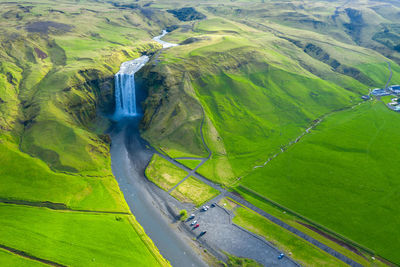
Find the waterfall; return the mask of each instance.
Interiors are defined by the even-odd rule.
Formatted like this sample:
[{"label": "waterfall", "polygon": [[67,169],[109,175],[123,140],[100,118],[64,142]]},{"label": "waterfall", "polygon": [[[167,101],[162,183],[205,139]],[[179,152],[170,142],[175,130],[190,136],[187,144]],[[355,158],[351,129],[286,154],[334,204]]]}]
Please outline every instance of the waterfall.
[{"label": "waterfall", "polygon": [[115,76],[115,94],[116,104],[115,117],[132,117],[137,115],[136,91],[135,84],[135,79],[134,74],[138,71],[148,62],[149,58],[148,56],[142,56],[136,59],[122,63],[119,71]]}]

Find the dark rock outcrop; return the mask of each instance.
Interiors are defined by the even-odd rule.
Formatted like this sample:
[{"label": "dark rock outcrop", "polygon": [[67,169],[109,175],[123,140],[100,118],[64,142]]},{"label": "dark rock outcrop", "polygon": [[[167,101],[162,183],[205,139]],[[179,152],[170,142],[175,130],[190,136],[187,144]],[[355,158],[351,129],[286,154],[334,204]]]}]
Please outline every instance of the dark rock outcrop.
[{"label": "dark rock outcrop", "polygon": [[207,17],[203,14],[199,12],[192,7],[186,7],[184,8],[172,10],[167,10],[167,12],[171,13],[181,21],[185,21],[200,20],[205,18]]}]

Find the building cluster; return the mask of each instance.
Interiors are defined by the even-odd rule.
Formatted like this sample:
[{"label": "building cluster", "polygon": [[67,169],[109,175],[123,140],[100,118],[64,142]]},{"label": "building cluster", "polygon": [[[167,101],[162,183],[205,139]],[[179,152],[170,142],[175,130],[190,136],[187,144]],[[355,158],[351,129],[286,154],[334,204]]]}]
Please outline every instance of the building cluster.
[{"label": "building cluster", "polygon": [[372,90],[371,94],[375,96],[381,96],[396,95],[400,95],[400,85],[393,85],[389,87],[384,89],[378,88]]},{"label": "building cluster", "polygon": [[398,96],[398,98],[396,97],[391,99],[391,102],[387,104],[388,108],[395,111],[400,112],[400,85],[393,85],[391,86],[383,89],[379,88],[373,89],[370,93],[370,94],[362,96],[363,101],[364,100],[369,100],[371,96],[372,95],[376,97],[390,96],[390,95],[394,96]]},{"label": "building cluster", "polygon": [[400,99],[398,98],[392,98],[390,103],[388,103],[388,107],[393,110],[399,112],[400,112]]}]

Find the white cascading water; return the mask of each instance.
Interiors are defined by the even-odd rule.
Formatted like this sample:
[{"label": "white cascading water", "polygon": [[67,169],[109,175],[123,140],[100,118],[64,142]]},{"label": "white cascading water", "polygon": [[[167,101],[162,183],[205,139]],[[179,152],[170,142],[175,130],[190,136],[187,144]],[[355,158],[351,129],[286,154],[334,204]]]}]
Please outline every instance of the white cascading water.
[{"label": "white cascading water", "polygon": [[148,56],[142,56],[136,59],[122,63],[119,71],[115,76],[115,92],[116,104],[115,117],[133,117],[137,115],[136,91],[135,84],[135,79],[134,74],[138,71],[148,62],[149,58]]}]

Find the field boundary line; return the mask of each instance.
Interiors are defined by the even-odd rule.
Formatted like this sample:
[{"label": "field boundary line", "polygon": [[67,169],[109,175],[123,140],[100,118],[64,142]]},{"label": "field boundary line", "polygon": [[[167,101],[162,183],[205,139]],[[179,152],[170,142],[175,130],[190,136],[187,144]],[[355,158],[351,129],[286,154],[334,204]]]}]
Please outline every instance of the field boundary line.
[{"label": "field boundary line", "polygon": [[27,258],[31,260],[37,261],[51,266],[63,267],[67,267],[67,266],[53,261],[37,257],[28,253],[24,251],[9,247],[2,244],[0,244],[0,248],[5,250],[22,257]]},{"label": "field boundary line", "polygon": [[47,208],[53,210],[59,211],[74,212],[93,213],[112,214],[127,215],[131,215],[131,212],[105,211],[88,210],[82,209],[72,209],[67,206],[63,203],[58,203],[47,201],[37,201],[19,200],[3,198],[0,198],[0,203],[13,205],[24,206],[39,208]]}]

